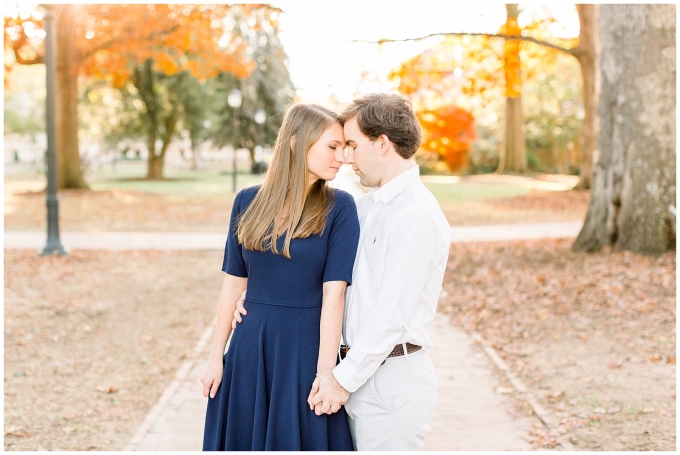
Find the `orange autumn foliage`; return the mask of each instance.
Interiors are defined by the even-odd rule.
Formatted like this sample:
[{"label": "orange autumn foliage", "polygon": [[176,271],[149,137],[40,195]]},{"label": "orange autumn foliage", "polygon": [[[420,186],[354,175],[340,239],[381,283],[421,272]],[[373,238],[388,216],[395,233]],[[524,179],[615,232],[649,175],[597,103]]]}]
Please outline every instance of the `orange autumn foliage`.
[{"label": "orange autumn foliage", "polygon": [[[499,36],[472,36],[463,33],[444,36],[440,43],[409,59],[392,69],[387,78],[394,83],[398,91],[408,96],[422,121],[426,113],[436,116],[445,114],[449,106],[457,106],[465,112],[488,105],[490,101],[505,97],[517,97],[521,95],[522,84],[535,78],[546,72],[547,66],[561,65],[566,57],[557,50],[526,41],[506,39]],[[498,35],[530,36],[569,49],[578,46],[578,38],[556,38],[550,31],[550,26],[556,21],[545,8],[532,13],[525,27],[520,27],[516,17],[510,17],[498,31]],[[437,143],[428,146],[425,141],[422,148],[438,152],[453,170],[459,170],[465,159],[460,149],[452,145],[450,151],[445,151],[440,147],[449,145]],[[423,120],[424,135],[444,136],[431,130],[437,122]],[[470,137],[474,136],[474,126],[469,126]],[[474,121],[473,115],[468,112],[470,124]]]},{"label": "orange autumn foliage", "polygon": [[[175,4],[93,4],[89,5],[76,5],[74,24],[80,74],[104,80],[117,87],[123,87],[134,72],[134,68],[152,58],[154,71],[170,76],[185,71],[199,79],[216,77],[220,72],[230,72],[241,78],[247,77],[256,65],[251,58],[250,36],[264,27],[277,28],[278,9],[262,4],[234,5]],[[13,49],[18,64],[42,62],[43,40],[29,37],[31,30],[42,29],[44,21],[31,17],[27,19],[5,16],[4,20],[5,49]],[[6,70],[11,66],[5,62]]]},{"label": "orange autumn foliage", "polygon": [[[504,66],[503,66],[505,78],[505,96],[509,98],[515,98],[520,96],[521,92],[521,88],[520,49],[521,41],[506,39],[504,42]],[[499,31],[499,34],[517,36],[521,35],[521,29],[518,24],[516,17],[508,17],[506,22]]]},{"label": "orange autumn foliage", "polygon": [[136,66],[149,59],[153,59],[155,71],[170,76],[187,70],[194,78],[212,78],[223,72],[230,72],[241,78],[246,77],[256,65],[249,56],[252,51],[249,46],[248,35],[241,37],[241,29],[238,25],[230,30],[225,29],[225,19],[239,13],[251,29],[257,30],[265,22],[274,27],[277,13],[271,14],[273,10],[265,5],[232,5],[129,4],[125,5],[82,5],[76,25],[79,49],[82,57],[81,71],[86,75],[109,81],[112,85],[120,87],[130,78]]},{"label": "orange autumn foliage", "polygon": [[470,112],[455,106],[447,106],[434,110],[421,110],[416,113],[423,129],[423,138],[422,149],[439,154],[446,163],[451,171],[458,172],[464,169],[468,164],[468,157],[467,153],[471,143],[476,139],[475,131],[474,118]]}]

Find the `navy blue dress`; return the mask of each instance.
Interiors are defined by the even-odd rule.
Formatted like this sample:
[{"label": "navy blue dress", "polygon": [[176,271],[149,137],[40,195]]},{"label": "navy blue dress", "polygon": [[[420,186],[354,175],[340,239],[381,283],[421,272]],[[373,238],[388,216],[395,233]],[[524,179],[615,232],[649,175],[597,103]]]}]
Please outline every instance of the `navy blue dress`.
[{"label": "navy blue dress", "polygon": [[[292,239],[290,246],[291,259],[270,252],[258,252],[245,249],[238,243],[235,232],[236,218],[245,211],[259,190],[258,186],[242,190],[235,198],[222,270],[231,275],[248,278],[246,301],[247,314],[234,332],[224,360],[223,380],[214,398],[209,398],[204,433],[203,450],[312,450],[316,451],[339,450],[354,451],[345,409],[333,414],[317,416],[306,401],[316,374],[320,336],[320,323],[323,283],[327,281],[345,281],[350,285],[359,236],[359,225],[356,206],[352,196],[340,190],[334,190],[334,201],[323,233],[303,239]],[[279,252],[283,249],[283,235],[278,240]]]}]

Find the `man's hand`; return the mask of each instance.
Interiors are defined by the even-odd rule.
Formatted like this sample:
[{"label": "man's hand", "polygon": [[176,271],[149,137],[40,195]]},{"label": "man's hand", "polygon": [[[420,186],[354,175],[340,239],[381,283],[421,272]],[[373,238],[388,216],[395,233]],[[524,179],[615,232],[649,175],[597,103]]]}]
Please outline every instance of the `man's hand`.
[{"label": "man's hand", "polygon": [[241,324],[242,320],[241,315],[246,315],[247,311],[245,310],[244,303],[247,290],[248,289],[244,290],[239,299],[236,303],[236,308],[234,312],[234,317],[232,321],[232,329],[235,330],[237,322]]},{"label": "man's hand", "polygon": [[311,391],[307,401],[310,405],[310,409],[314,410],[316,415],[336,413],[342,405],[346,403],[349,397],[350,393],[339,384],[330,370],[326,372],[318,375],[313,383]]}]

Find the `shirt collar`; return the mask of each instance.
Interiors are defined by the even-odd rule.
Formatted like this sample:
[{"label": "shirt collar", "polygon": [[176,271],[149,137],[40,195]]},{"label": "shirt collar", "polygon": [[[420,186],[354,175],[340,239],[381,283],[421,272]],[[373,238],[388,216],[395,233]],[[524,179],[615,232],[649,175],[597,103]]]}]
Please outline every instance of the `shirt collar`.
[{"label": "shirt collar", "polygon": [[374,202],[380,202],[387,203],[402,191],[420,180],[419,173],[419,166],[415,165],[397,176],[381,187],[379,188],[371,188],[369,192],[372,196]]}]

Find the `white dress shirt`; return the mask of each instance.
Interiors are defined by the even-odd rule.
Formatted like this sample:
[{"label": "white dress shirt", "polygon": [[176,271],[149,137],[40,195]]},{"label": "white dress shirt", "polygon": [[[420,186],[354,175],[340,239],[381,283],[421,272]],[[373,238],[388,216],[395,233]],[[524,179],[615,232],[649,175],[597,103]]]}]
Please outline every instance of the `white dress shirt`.
[{"label": "white dress shirt", "polygon": [[434,196],[420,181],[418,166],[414,166],[377,189],[373,189],[356,201],[361,229],[359,244],[353,270],[353,285],[347,288],[343,329],[344,341],[351,347],[346,358],[332,371],[338,381],[348,392],[354,392],[371,377],[397,344],[410,343],[426,347],[433,346],[428,334],[435,314],[450,247],[451,229]]}]

